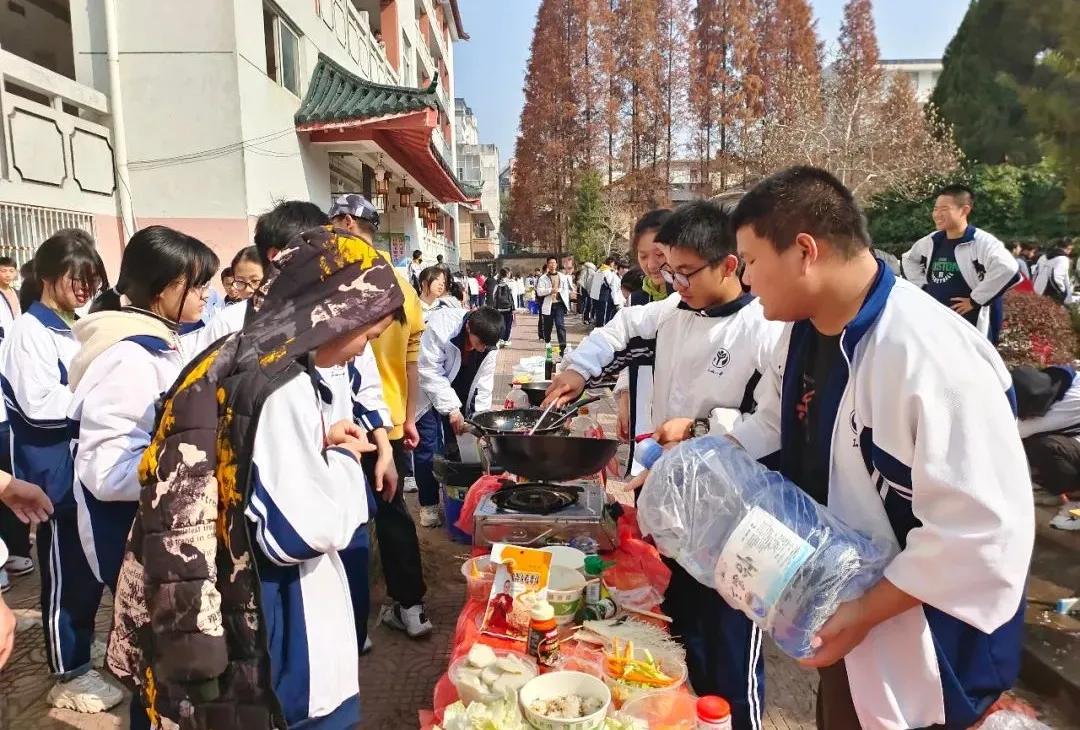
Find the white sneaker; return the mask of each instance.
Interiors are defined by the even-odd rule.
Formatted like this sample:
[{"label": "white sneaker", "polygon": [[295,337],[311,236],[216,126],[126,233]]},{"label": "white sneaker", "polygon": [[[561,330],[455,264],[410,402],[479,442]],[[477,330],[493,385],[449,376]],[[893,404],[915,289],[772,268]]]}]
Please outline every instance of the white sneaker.
[{"label": "white sneaker", "polygon": [[123,700],[123,694],[121,690],[108,682],[95,670],[91,670],[84,674],[67,682],[59,682],[48,692],[47,699],[51,706],[60,709],[66,709],[89,714],[104,712],[117,705]]},{"label": "white sneaker", "polygon": [[422,527],[429,528],[434,528],[440,526],[442,522],[439,512],[438,506],[420,506],[420,523]]},{"label": "white sneaker", "polygon": [[94,668],[102,668],[104,665],[106,653],[106,643],[100,640],[96,639],[92,642],[90,653],[91,659],[91,663]]},{"label": "white sneaker", "polygon": [[397,602],[384,608],[381,622],[393,628],[406,632],[410,638],[419,638],[427,635],[433,630],[433,626],[427,619],[423,604],[418,604],[408,608],[403,607]]},{"label": "white sneaker", "polygon": [[408,476],[404,478],[403,492],[408,493],[413,493],[418,492],[418,488],[415,477],[412,476]]},{"label": "white sneaker", "polygon": [[361,655],[365,655],[371,652],[373,648],[373,643],[370,636],[365,637],[365,641],[360,653]]},{"label": "white sneaker", "polygon": [[1064,505],[1057,515],[1050,522],[1050,526],[1056,529],[1070,531],[1080,531],[1080,516],[1071,513],[1076,512],[1080,512],[1080,501],[1070,501]]},{"label": "white sneaker", "polygon": [[10,579],[8,574],[5,569],[0,569],[0,593],[7,592],[11,587]]},{"label": "white sneaker", "polygon": [[35,566],[33,561],[30,557],[14,556],[10,556],[3,566],[10,576],[15,577],[25,575],[33,572]]}]

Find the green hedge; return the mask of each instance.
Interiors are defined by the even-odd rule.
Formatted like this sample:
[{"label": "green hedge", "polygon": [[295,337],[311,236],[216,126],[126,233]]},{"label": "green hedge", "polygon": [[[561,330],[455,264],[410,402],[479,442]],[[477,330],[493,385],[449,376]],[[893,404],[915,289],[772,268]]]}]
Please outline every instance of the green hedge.
[{"label": "green hedge", "polygon": [[935,190],[947,182],[962,182],[972,187],[977,196],[971,222],[1003,240],[1018,239],[1044,240],[1065,235],[1075,235],[1078,221],[1069,219],[1062,209],[1064,190],[1060,180],[1047,162],[1029,166],[1002,165],[974,165],[947,179],[935,178],[927,180],[918,194],[903,194],[888,191],[872,197],[867,207],[870,231],[876,246],[893,252],[904,251],[914,242],[934,229],[931,217]]}]

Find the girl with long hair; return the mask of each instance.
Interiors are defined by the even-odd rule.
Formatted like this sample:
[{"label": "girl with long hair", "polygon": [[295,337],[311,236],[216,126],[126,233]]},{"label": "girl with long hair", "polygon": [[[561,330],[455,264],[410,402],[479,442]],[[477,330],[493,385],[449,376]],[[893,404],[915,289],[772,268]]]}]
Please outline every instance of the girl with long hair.
[{"label": "girl with long hair", "polygon": [[38,528],[36,545],[41,574],[41,603],[46,655],[51,672],[57,681],[47,696],[52,706],[87,711],[102,711],[122,700],[121,692],[91,669],[91,648],[98,601],[85,591],[96,582],[80,544],[78,519],[72,485],[73,475],[68,418],[72,397],[68,379],[72,361],[79,347],[72,330],[77,318],[75,311],[86,305],[107,281],[105,269],[90,234],[78,229],[63,229],[54,234],[39,247],[19,293],[24,312],[9,327],[0,350],[0,377],[7,407],[13,443],[12,458],[14,476],[44,488],[56,508],[51,518]]},{"label": "girl with long hair", "polygon": [[74,325],[74,334],[81,346],[71,363],[70,380],[74,393],[68,415],[73,433],[74,495],[80,529],[80,543],[93,580],[81,586],[83,601],[96,606],[106,585],[114,593],[127,538],[137,508],[140,490],[138,467],[153,432],[156,403],[160,395],[171,387],[186,362],[179,345],[180,326],[200,321],[211,282],[218,268],[218,257],[200,240],[161,225],[138,230],[125,248],[116,285],[96,299],[91,314]]}]

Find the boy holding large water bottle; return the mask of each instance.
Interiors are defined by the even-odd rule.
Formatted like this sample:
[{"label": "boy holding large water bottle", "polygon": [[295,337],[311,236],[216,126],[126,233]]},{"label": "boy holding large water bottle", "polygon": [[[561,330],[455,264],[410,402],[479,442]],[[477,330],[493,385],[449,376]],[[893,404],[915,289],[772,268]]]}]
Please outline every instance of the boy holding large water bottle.
[{"label": "boy holding large water bottle", "polygon": [[797,166],[760,181],[738,204],[733,220],[746,277],[769,319],[790,323],[773,356],[783,374],[766,373],[773,380],[756,412],[735,426],[732,436],[756,458],[774,455],[785,475],[853,528],[891,542],[897,552],[880,581],[859,598],[843,604],[817,634],[815,656],[804,664],[819,669],[818,727],[827,729],[963,727],[974,725],[1018,676],[1026,580],[1034,533],[1030,478],[1015,421],[1015,402],[1009,373],[991,344],[979,331],[910,283],[899,279],[872,254],[864,218],[850,192],[828,172]]}]

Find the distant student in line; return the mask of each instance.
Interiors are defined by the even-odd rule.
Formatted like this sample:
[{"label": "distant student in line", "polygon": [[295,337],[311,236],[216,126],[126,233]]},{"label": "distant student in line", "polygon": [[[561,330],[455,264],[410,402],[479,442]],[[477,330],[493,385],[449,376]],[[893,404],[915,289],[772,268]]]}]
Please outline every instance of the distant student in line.
[{"label": "distant student in line", "polygon": [[901,260],[904,277],[923,289],[935,299],[962,316],[996,344],[1002,320],[1002,298],[1005,292],[1020,281],[1019,263],[1000,240],[983,230],[969,224],[969,217],[975,205],[975,195],[971,189],[963,185],[948,185],[940,190],[935,201],[932,216],[937,230],[916,242]]}]

